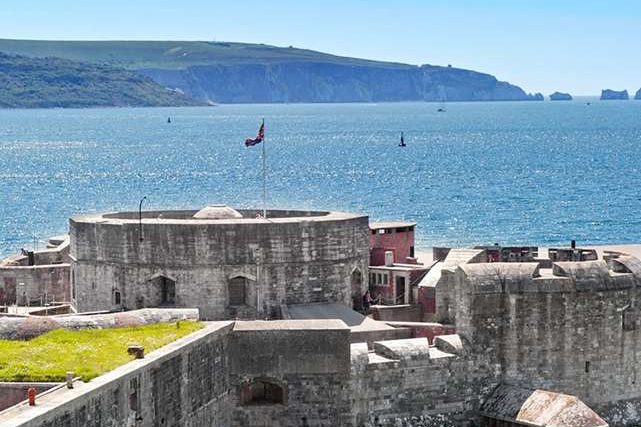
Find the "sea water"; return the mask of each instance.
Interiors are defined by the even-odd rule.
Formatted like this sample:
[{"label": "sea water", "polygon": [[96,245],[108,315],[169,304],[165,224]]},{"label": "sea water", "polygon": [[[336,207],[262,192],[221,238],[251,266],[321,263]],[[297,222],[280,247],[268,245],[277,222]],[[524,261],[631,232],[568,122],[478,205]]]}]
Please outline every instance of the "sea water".
[{"label": "sea water", "polygon": [[[69,217],[80,213],[122,210],[137,211],[140,198],[147,196],[142,209],[199,208],[208,204],[223,203],[236,207],[262,207],[262,145],[245,148],[244,139],[255,135],[263,117],[266,127],[267,199],[268,207],[341,210],[366,213],[373,220],[403,219],[417,221],[417,247],[502,243],[540,245],[567,244],[572,238],[582,243],[621,243],[641,241],[641,101],[601,101],[586,98],[568,102],[540,102],[450,103],[444,112],[436,112],[439,105],[428,103],[241,105],[196,108],[129,108],[101,109],[0,110],[0,254],[14,253],[22,247],[43,246],[41,239],[67,231]],[[408,146],[398,147],[401,130]]]}]

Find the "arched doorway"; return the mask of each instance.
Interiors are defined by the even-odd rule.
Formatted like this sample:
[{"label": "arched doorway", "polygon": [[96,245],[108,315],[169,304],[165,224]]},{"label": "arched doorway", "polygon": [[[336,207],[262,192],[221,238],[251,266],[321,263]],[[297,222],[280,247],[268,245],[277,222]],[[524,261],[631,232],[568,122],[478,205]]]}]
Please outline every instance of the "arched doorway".
[{"label": "arched doorway", "polygon": [[159,275],[150,280],[151,285],[154,292],[153,292],[156,296],[157,306],[175,306],[176,302],[176,281],[173,279],[164,275]]},{"label": "arched doorway", "polygon": [[242,306],[248,304],[247,298],[248,290],[248,278],[241,276],[237,276],[230,279],[228,283],[228,306]]},{"label": "arched doorway", "polygon": [[240,392],[240,401],[241,405],[264,405],[285,404],[286,402],[287,395],[285,387],[275,380],[261,378],[252,380],[242,385]]}]

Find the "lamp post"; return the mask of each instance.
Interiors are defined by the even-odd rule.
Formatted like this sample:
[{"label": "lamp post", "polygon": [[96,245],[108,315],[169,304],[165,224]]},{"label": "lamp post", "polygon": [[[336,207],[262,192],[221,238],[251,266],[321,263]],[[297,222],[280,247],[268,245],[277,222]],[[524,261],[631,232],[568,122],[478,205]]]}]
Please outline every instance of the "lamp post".
[{"label": "lamp post", "polygon": [[139,241],[141,242],[144,240],[142,228],[142,205],[144,200],[146,200],[146,196],[145,196],[140,200],[139,207]]}]

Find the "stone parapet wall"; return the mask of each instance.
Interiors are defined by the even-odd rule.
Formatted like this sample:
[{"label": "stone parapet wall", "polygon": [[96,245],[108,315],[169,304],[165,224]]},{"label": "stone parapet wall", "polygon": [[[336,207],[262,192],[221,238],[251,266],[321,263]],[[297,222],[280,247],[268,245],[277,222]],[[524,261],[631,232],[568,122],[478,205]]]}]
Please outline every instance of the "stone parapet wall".
[{"label": "stone parapet wall", "polygon": [[23,401],[27,400],[27,392],[29,388],[34,388],[37,394],[41,393],[58,385],[60,383],[30,382],[0,382],[0,412]]},{"label": "stone parapet wall", "polygon": [[174,322],[182,320],[199,320],[199,314],[197,309],[143,309],[126,312],[101,314],[81,315],[31,316],[0,317],[0,339],[21,340],[35,337],[55,329],[63,328],[72,330],[89,329],[99,329],[130,326],[138,326],[149,324],[167,322]]},{"label": "stone parapet wall", "polygon": [[379,305],[374,305],[370,307],[370,311],[374,320],[398,322],[421,322],[423,318],[422,307],[420,304],[393,305],[391,306]]},{"label": "stone parapet wall", "polygon": [[467,357],[464,349],[460,347],[453,354],[451,345],[430,346],[425,338],[377,342],[374,346],[374,353],[368,353],[365,344],[352,344],[352,372],[351,391],[353,408],[357,426],[410,426],[419,425],[427,427],[455,426],[468,425],[477,420],[477,410],[483,398],[489,394],[497,384],[497,374],[493,367],[483,363],[477,364]]},{"label": "stone parapet wall", "polygon": [[163,425],[193,427],[199,426],[226,427],[230,425],[227,343],[232,322],[219,322],[149,354],[143,359],[135,360],[87,383],[76,383],[73,390],[60,389],[41,399],[36,407],[17,407],[0,415],[0,427],[73,427],[132,426],[147,427]]},{"label": "stone parapet wall", "polygon": [[[400,420],[421,419],[425,426],[465,425],[475,420],[479,401],[495,387],[493,367],[485,363],[477,364],[468,358],[465,345],[456,334],[438,338],[434,347],[425,338],[375,342],[374,352],[368,352],[366,343],[350,345],[349,328],[338,320],[243,322],[213,322],[207,327],[87,383],[76,383],[73,390],[62,388],[40,398],[36,407],[17,406],[0,415],[0,427],[136,426],[237,427],[272,426],[276,427],[321,426],[351,427],[413,425],[399,424]],[[279,391],[275,394],[264,395],[265,385]]]},{"label": "stone parapet wall", "polygon": [[45,301],[69,302],[71,298],[70,271],[70,264],[61,264],[42,265],[28,266],[0,266],[0,305],[8,305],[15,304],[24,305],[35,303],[42,305]]}]

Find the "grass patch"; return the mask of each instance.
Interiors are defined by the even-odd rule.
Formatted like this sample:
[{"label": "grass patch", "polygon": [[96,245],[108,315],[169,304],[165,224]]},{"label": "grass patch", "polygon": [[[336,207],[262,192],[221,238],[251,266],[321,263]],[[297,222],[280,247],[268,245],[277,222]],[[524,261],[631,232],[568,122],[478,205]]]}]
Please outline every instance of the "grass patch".
[{"label": "grass patch", "polygon": [[135,343],[144,346],[146,354],[203,327],[201,323],[192,321],[173,322],[131,327],[74,331],[62,329],[55,330],[28,341],[0,340],[0,381],[34,381],[39,382],[64,381],[66,372],[71,371],[86,382],[134,359],[127,352],[128,345]]}]

